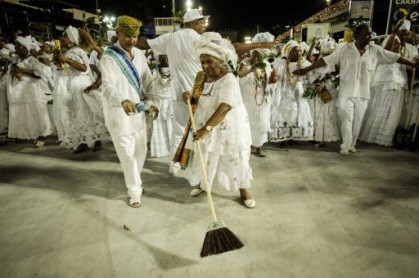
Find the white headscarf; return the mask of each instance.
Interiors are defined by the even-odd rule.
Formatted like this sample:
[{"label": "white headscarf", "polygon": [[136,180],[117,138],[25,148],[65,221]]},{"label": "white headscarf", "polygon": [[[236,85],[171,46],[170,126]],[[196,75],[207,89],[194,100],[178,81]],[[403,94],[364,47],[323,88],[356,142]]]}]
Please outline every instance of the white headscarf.
[{"label": "white headscarf", "polygon": [[25,37],[19,36],[17,37],[16,40],[18,42],[22,45],[29,51],[31,50],[32,46],[32,38],[30,35]]},{"label": "white headscarf", "polygon": [[15,51],[15,46],[13,44],[9,43],[7,43],[6,45],[5,43],[5,48],[9,49],[11,53],[14,53]]},{"label": "white headscarf", "polygon": [[67,35],[71,42],[72,42],[77,45],[79,45],[79,33],[77,28],[73,27],[71,25],[67,27],[65,31]]},{"label": "white headscarf", "polygon": [[201,39],[193,42],[193,45],[196,50],[198,55],[207,54],[212,56],[220,60],[226,65],[230,60],[235,67],[237,63],[237,55],[231,42],[226,39],[223,39],[219,33],[213,32],[207,32],[203,34]]},{"label": "white headscarf", "polygon": [[294,47],[298,47],[300,45],[294,40],[290,40],[283,46],[282,51],[282,56],[285,58],[287,58],[289,54]]},{"label": "white headscarf", "polygon": [[264,32],[266,33],[258,33],[252,38],[252,42],[273,42],[275,38],[275,36],[268,32]]},{"label": "white headscarf", "polygon": [[409,20],[406,19],[402,22],[404,23],[400,26],[399,30],[405,30],[410,31],[411,23]]}]

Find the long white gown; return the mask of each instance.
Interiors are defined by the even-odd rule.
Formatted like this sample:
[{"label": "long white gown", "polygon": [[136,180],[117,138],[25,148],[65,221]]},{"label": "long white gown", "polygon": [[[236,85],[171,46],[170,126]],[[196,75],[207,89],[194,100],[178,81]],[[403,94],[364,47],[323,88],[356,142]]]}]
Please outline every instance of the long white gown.
[{"label": "long white gown", "polygon": [[[213,128],[213,129],[206,137],[199,140],[203,153],[205,164],[207,166],[208,180],[211,187],[219,186],[229,190],[238,191],[239,188],[250,188],[253,179],[252,170],[249,163],[251,138],[249,120],[241,95],[239,85],[236,78],[232,73],[228,73],[217,81],[204,84],[204,89],[198,103],[198,107],[195,113],[195,118],[198,129],[202,128],[221,103],[226,103],[232,107],[222,122]],[[189,181],[192,186],[200,184],[204,185],[199,158],[196,152],[192,160],[191,167],[187,167],[187,176]]]},{"label": "long white gown", "polygon": [[52,76],[51,68],[41,63],[34,57],[30,56],[16,65],[19,67],[32,70],[38,78],[23,74],[20,81],[9,73],[7,76],[7,95],[9,106],[9,119],[8,138],[31,139],[35,139],[41,136],[45,137],[49,135],[53,132],[54,128],[48,112],[47,103],[49,98],[47,94],[51,92],[49,88],[46,80]]}]

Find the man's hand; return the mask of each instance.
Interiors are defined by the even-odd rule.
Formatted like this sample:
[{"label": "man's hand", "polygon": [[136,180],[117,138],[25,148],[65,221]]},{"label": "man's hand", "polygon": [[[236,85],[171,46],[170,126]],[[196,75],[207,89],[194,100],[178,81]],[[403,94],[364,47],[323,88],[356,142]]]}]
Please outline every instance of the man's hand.
[{"label": "man's hand", "polygon": [[134,102],[128,99],[127,99],[123,101],[122,102],[121,104],[125,112],[128,116],[134,115],[137,112],[136,107]]},{"label": "man's hand", "polygon": [[158,117],[159,113],[159,110],[157,106],[151,105],[149,111],[149,115],[151,115],[152,116],[154,120]]}]

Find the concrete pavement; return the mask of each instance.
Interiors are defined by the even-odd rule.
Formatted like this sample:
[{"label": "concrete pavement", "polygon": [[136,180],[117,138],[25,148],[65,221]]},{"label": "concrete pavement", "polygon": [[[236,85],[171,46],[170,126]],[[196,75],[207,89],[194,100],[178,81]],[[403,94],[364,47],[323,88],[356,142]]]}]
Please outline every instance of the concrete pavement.
[{"label": "concrete pavement", "polygon": [[217,215],[245,244],[242,249],[204,258],[199,257],[207,226],[212,220],[204,193],[195,199],[189,196],[190,188],[182,171],[176,176],[168,175],[166,158],[148,158],[143,175],[145,194],[142,199],[143,207],[136,209],[128,207],[121,169],[112,145],[105,143],[103,151],[75,154],[58,146],[52,140],[42,149],[35,149],[28,143],[10,143],[0,148],[0,277],[188,277],[419,277],[419,154],[370,145],[360,145],[358,153],[345,157],[337,154],[338,144],[331,144],[318,148],[302,142],[283,150],[275,144],[268,144],[265,150],[266,158],[251,157],[251,163],[254,173],[254,181],[251,190],[257,202],[256,209],[246,209],[239,201],[238,194],[215,189],[213,197]]}]

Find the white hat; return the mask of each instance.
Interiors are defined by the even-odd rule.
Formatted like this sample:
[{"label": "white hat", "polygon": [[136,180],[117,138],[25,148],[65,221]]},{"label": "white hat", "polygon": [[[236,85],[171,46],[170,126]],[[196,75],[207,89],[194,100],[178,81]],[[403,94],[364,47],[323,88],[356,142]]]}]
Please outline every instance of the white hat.
[{"label": "white hat", "polygon": [[405,30],[410,31],[411,23],[409,20],[406,19],[402,22],[404,23],[400,26],[399,30]]},{"label": "white hat", "polygon": [[273,42],[275,38],[275,36],[268,32],[264,32],[266,33],[258,33],[252,38],[252,42]]},{"label": "white hat", "polygon": [[206,19],[210,17],[211,16],[203,16],[201,11],[198,9],[190,9],[190,10],[186,12],[183,18],[183,22],[185,23],[195,21],[201,19]]}]

